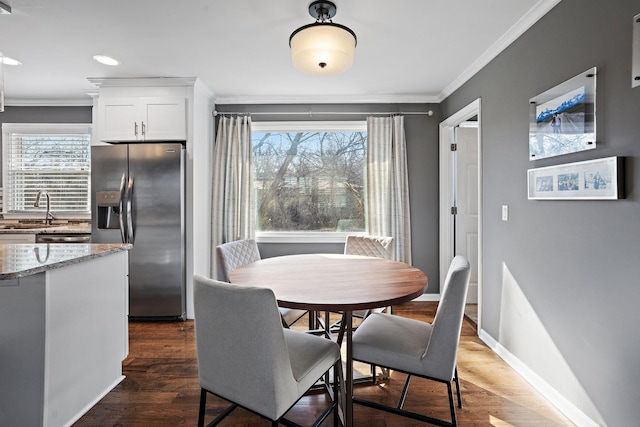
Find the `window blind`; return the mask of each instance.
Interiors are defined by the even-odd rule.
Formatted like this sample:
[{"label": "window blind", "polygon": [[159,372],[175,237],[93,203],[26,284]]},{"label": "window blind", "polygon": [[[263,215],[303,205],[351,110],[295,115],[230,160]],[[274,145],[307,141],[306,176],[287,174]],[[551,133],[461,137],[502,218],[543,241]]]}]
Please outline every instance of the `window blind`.
[{"label": "window blind", "polygon": [[52,212],[90,212],[90,135],[88,125],[49,125],[43,124],[33,125],[3,124],[3,164],[4,212],[30,212],[41,211],[47,208],[43,198],[39,208],[33,207],[38,190],[46,191],[50,198]]}]

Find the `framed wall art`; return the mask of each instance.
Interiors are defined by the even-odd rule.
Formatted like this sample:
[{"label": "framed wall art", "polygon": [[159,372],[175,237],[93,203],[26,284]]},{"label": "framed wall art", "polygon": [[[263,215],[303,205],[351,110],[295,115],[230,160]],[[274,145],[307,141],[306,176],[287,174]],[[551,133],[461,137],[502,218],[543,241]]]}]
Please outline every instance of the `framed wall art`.
[{"label": "framed wall art", "polygon": [[640,86],[640,14],[636,14],[633,19],[633,29],[632,52],[632,78],[631,83],[632,87],[636,87]]},{"label": "framed wall art", "polygon": [[532,169],[528,169],[528,198],[538,200],[589,200],[606,199],[610,200],[624,198],[623,173],[623,157],[614,157],[605,158]]},{"label": "framed wall art", "polygon": [[596,148],[595,132],[596,128],[596,68],[594,67],[535,97],[530,100],[529,160],[534,160]]}]

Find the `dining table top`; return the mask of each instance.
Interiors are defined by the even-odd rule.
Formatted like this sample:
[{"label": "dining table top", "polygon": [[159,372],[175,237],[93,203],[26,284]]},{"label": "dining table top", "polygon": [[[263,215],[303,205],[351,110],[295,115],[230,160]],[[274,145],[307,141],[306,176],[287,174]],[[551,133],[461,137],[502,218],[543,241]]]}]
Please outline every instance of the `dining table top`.
[{"label": "dining table top", "polygon": [[230,283],[269,288],[273,290],[279,306],[293,308],[321,311],[349,311],[394,305],[411,300],[423,294],[428,282],[427,276],[420,269],[401,262],[365,256],[336,254],[301,254],[266,258],[243,266],[232,271],[229,275]]}]

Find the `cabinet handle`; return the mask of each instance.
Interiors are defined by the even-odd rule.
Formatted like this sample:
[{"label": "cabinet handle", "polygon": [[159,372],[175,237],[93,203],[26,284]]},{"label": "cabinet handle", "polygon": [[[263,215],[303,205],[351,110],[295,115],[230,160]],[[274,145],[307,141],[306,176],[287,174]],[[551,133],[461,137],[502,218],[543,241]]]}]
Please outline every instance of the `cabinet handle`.
[{"label": "cabinet handle", "polygon": [[140,122],[142,123],[141,128],[142,132],[142,136],[146,135],[145,134],[145,127],[146,129],[144,121]]},{"label": "cabinet handle", "polygon": [[134,135],[137,136],[138,134],[138,126],[137,122],[134,122]]}]

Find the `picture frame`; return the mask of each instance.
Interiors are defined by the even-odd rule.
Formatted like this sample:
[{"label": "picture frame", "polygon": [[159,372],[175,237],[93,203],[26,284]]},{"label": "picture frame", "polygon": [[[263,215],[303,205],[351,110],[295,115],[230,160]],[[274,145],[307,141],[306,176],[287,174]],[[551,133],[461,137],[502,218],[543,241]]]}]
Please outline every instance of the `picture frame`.
[{"label": "picture frame", "polygon": [[597,69],[594,67],[530,99],[529,160],[534,160],[592,149],[596,148],[596,81]]},{"label": "picture frame", "polygon": [[623,157],[616,156],[605,158],[564,164],[547,167],[528,169],[528,200],[612,200],[624,198],[623,173]]},{"label": "picture frame", "polygon": [[631,84],[632,88],[640,86],[640,14],[636,14],[633,19],[633,28],[632,51],[632,67]]}]

